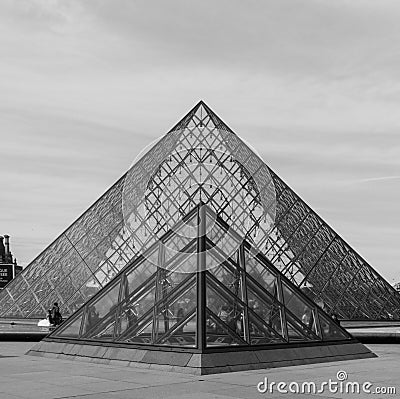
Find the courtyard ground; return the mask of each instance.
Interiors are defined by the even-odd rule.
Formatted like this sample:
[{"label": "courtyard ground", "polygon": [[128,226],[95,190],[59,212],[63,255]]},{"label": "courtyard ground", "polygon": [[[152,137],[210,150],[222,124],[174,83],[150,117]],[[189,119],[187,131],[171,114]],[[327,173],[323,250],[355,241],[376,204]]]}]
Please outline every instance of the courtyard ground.
[{"label": "courtyard ground", "polygon": [[[105,365],[82,362],[26,356],[25,352],[33,346],[35,342],[0,342],[0,399],[13,399],[24,398],[28,399],[73,398],[92,399],[115,398],[135,399],[144,398],[181,398],[194,399],[213,398],[217,399],[274,397],[283,399],[304,397],[321,398],[350,398],[354,397],[393,398],[400,394],[400,345],[392,344],[376,344],[367,346],[379,356],[373,359],[357,360],[273,369],[230,373],[205,376],[194,376],[182,374],[112,365]],[[277,391],[277,385],[273,386],[273,392],[260,393],[256,386],[267,378],[269,382],[285,382],[287,391],[291,382],[297,382],[300,390],[303,382],[314,382],[319,389],[322,382],[337,381],[339,371],[343,372],[340,378],[348,377],[342,382],[357,382],[361,388],[364,383],[371,383],[370,389],[371,395],[365,392],[350,394],[330,391],[326,384],[323,392],[313,394],[281,393]],[[395,388],[398,393],[382,394],[372,393],[381,388]],[[292,390],[296,390],[296,384],[291,384]],[[265,384],[260,384],[260,389],[264,390]]]}]

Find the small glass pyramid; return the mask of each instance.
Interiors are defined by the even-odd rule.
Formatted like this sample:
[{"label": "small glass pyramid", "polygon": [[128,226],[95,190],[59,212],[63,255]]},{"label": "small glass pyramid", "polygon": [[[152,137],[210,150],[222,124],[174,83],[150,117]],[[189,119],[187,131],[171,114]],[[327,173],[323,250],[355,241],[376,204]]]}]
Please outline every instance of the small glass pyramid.
[{"label": "small glass pyramid", "polygon": [[[135,259],[108,284],[62,325],[51,334],[48,339],[59,338],[127,344],[177,347],[205,350],[209,348],[232,346],[245,347],[277,344],[323,342],[351,340],[351,336],[337,324],[319,307],[312,302],[248,241],[243,240],[235,252],[229,255],[219,246],[222,236],[240,240],[240,236],[232,229],[207,205],[199,204],[175,226],[145,252]],[[187,226],[196,226],[197,234],[187,243],[176,239],[187,234]],[[178,253],[171,257],[166,256],[166,251],[172,244]],[[214,242],[216,236],[220,241]]]}]

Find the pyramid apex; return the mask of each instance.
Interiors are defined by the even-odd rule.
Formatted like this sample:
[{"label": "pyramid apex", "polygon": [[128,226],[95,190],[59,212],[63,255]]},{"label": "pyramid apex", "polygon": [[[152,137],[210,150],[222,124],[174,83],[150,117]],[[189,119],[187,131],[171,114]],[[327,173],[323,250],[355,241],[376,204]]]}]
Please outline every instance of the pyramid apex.
[{"label": "pyramid apex", "polygon": [[187,127],[189,123],[194,121],[194,124],[200,124],[202,127],[204,122],[207,126],[209,120],[215,127],[222,128],[230,133],[235,134],[217,114],[207,105],[203,99],[200,99],[190,110],[187,114],[176,123],[168,132],[169,133],[173,131]]}]

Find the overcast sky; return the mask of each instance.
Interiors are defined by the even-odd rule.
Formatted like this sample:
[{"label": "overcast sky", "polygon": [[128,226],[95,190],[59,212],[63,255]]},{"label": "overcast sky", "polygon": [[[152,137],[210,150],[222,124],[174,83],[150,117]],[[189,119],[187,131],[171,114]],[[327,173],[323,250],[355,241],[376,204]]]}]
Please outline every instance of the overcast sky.
[{"label": "overcast sky", "polygon": [[109,0],[83,1],[29,0],[1,0],[0,9],[0,234],[11,234],[12,249],[21,264],[26,265],[127,170],[140,150],[168,130],[201,98],[240,136],[256,148],[267,163],[391,283],[400,280],[400,111],[400,1],[336,0],[217,1],[161,0],[157,1]]}]

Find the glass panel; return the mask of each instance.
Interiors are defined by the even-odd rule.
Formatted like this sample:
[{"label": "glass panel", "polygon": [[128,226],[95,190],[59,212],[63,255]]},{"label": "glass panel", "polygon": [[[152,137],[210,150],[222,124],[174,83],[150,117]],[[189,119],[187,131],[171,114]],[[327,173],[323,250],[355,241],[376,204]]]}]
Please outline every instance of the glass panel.
[{"label": "glass panel", "polygon": [[67,303],[68,307],[70,310],[71,314],[80,308],[86,301],[86,300],[80,292],[78,291],[73,297],[69,299]]},{"label": "glass panel", "polygon": [[284,298],[284,302],[287,309],[293,313],[297,318],[300,321],[308,328],[314,332],[314,334],[318,334],[317,326],[316,325],[315,310],[311,307],[299,296],[290,288],[284,283],[282,283],[282,289]]},{"label": "glass panel", "polygon": [[73,270],[70,272],[69,277],[71,278],[72,282],[75,286],[79,286],[83,284],[92,274],[90,270],[87,266],[85,262],[81,262],[74,265],[73,266]]},{"label": "glass panel", "polygon": [[210,312],[206,312],[206,346],[209,347],[227,346],[246,345],[246,342],[242,341],[231,329],[216,316],[211,314]]},{"label": "glass panel", "polygon": [[207,307],[234,332],[244,339],[244,327],[243,329],[244,311],[243,306],[233,297],[226,294],[224,295],[216,290],[223,288],[212,287],[209,279],[207,279],[207,288],[206,295]]},{"label": "glass panel", "polygon": [[134,267],[133,269],[126,273],[126,276],[128,284],[128,291],[131,295],[137,288],[151,277],[157,270],[157,268],[153,262],[146,259],[144,259],[141,263]]},{"label": "glass panel", "polygon": [[46,277],[45,275],[43,278],[42,278],[36,283],[32,286],[31,291],[35,293],[35,296],[38,303],[41,303],[45,297],[46,298],[53,290],[53,289]]},{"label": "glass panel", "polygon": [[175,325],[181,323],[186,317],[186,316],[194,311],[196,307],[197,292],[195,283],[197,282],[193,278],[193,283],[185,289],[183,291],[179,296],[175,298],[170,302],[160,306],[157,306],[158,313],[155,320],[156,324],[155,333],[155,340],[157,340],[165,334],[174,329]]},{"label": "glass panel", "polygon": [[319,317],[323,338],[326,340],[335,340],[350,339],[351,337],[346,334],[337,324],[337,323],[332,320],[330,320],[320,313],[319,312]]},{"label": "glass panel", "polygon": [[[20,312],[17,306],[14,306],[7,311],[2,314],[2,317],[8,318],[6,317],[12,317],[14,316],[19,317],[23,316]],[[41,311],[42,314],[45,312]]]},{"label": "glass panel", "polygon": [[67,321],[60,327],[56,330],[54,332],[51,336],[57,337],[57,336],[69,338],[79,338],[79,334],[82,320],[82,311],[81,313],[75,316],[74,318]]},{"label": "glass panel", "polygon": [[277,343],[285,342],[286,341],[275,332],[271,329],[249,312],[250,340],[251,345],[261,345]]},{"label": "glass panel", "polygon": [[241,285],[241,281],[240,270],[236,265],[236,267],[227,261],[219,266],[208,271],[217,278],[219,282],[220,282],[236,296],[240,296],[242,286]]},{"label": "glass panel", "polygon": [[286,320],[288,335],[289,342],[310,341],[310,340],[315,341],[321,340],[316,336],[309,330],[300,322],[292,317],[286,312]]},{"label": "glass panel", "polygon": [[140,325],[140,329],[136,331],[136,334],[124,339],[123,341],[133,343],[151,344],[152,342],[152,338],[153,322],[151,317],[150,319],[148,319],[146,323],[141,323]]},{"label": "glass panel", "polygon": [[164,276],[165,278],[165,283],[166,283],[168,287],[168,291],[171,290],[182,282],[183,280],[195,275],[195,273],[190,273],[192,274],[187,273],[167,272],[166,272]]},{"label": "glass panel", "polygon": [[[179,253],[192,242],[195,240],[198,234],[197,229],[198,229],[197,224],[198,224],[197,219],[197,212],[195,212],[189,219],[184,221],[180,222],[177,226],[173,227],[174,234],[167,238],[163,243],[165,255],[165,263],[167,263],[175,256]],[[191,249],[189,252],[193,252]]]},{"label": "glass panel", "polygon": [[173,258],[167,263],[164,266],[164,268],[171,271],[175,271],[181,273],[185,273],[189,274],[197,271],[197,252],[196,254],[197,244],[195,239],[189,248],[187,248],[185,253],[181,253]]},{"label": "glass panel", "polygon": [[270,293],[273,297],[277,297],[277,278],[275,273],[269,270],[267,266],[263,264],[249,252],[246,249],[245,254],[245,269],[248,274],[252,277]]},{"label": "glass panel", "polygon": [[167,345],[187,347],[196,347],[197,343],[196,336],[196,328],[197,324],[196,313],[195,311],[192,316],[190,316],[188,320],[182,323],[178,328],[173,330],[171,334],[169,334],[161,339],[158,343],[162,345]]},{"label": "glass panel", "polygon": [[91,336],[91,331],[94,331],[96,326],[101,323],[104,318],[117,307],[119,290],[120,285],[116,284],[93,303],[88,304],[86,314],[86,320],[83,334],[86,336]]},{"label": "glass panel", "polygon": [[124,304],[119,311],[117,329],[116,335],[119,336],[124,333],[129,329],[134,329],[138,324],[139,312],[137,304],[128,306]]},{"label": "glass panel", "polygon": [[79,288],[79,289],[81,293],[84,297],[87,300],[94,296],[100,289],[100,286],[96,279],[92,276]]},{"label": "glass panel", "polygon": [[112,341],[114,337],[115,319],[115,315],[113,315],[112,320],[105,324],[103,322],[102,325],[95,329],[95,332],[90,334],[90,337],[86,337],[86,338],[95,339],[106,341]]},{"label": "glass panel", "polygon": [[284,335],[283,328],[283,324],[281,316],[281,312],[279,304],[268,297],[264,294],[252,283],[248,282],[247,286],[248,288],[247,292],[248,298],[248,307],[262,319],[264,323],[268,325],[274,329],[277,333],[283,336]]},{"label": "glass panel", "polygon": [[66,277],[62,283],[58,285],[55,291],[56,291],[59,297],[63,299],[64,303],[65,302],[74,295],[74,294],[77,290],[72,283],[70,278]]},{"label": "glass panel", "polygon": [[[11,311],[10,309],[14,303],[14,300],[10,293],[12,290],[9,293],[9,288],[4,288],[6,289],[0,290],[0,296],[2,293],[3,297],[1,298],[0,305],[0,316],[2,316],[7,311]],[[16,279],[12,280],[8,286],[12,284],[13,288],[16,285],[12,283],[16,281]],[[23,289],[24,292],[26,290],[28,286],[26,285]]]},{"label": "glass panel", "polygon": [[[233,257],[243,241],[243,238],[236,234],[230,229],[228,230],[221,226],[217,220],[216,222],[216,214],[212,213],[207,209],[207,225],[206,227],[208,240],[213,244],[208,250],[208,254],[213,255],[214,251],[219,252],[223,250],[223,260],[224,260],[230,257]],[[207,267],[210,269],[220,264],[220,262],[217,255],[210,258],[212,259],[208,259],[208,263]]]},{"label": "glass panel", "polygon": [[14,279],[8,284],[6,289],[0,290],[0,298],[3,294],[3,296],[0,301],[0,315],[2,311],[8,310],[17,298],[18,298],[29,289],[29,286],[25,279],[23,275],[26,269],[24,269],[18,277]]},{"label": "glass panel", "polygon": [[309,336],[306,336],[302,334],[289,322],[287,323],[288,339],[290,343],[297,342],[307,341],[311,340]]},{"label": "glass panel", "polygon": [[152,313],[155,300],[155,279],[152,283],[132,297],[129,301],[124,301],[121,306],[119,321],[120,321],[117,331],[118,340],[132,342],[132,340],[135,336],[139,336],[143,330],[144,326],[147,326],[149,322],[149,317],[152,321]]},{"label": "glass panel", "polygon": [[40,305],[32,291],[29,290],[18,302],[19,307],[24,317],[26,317],[35,309],[36,309],[37,305]]}]

